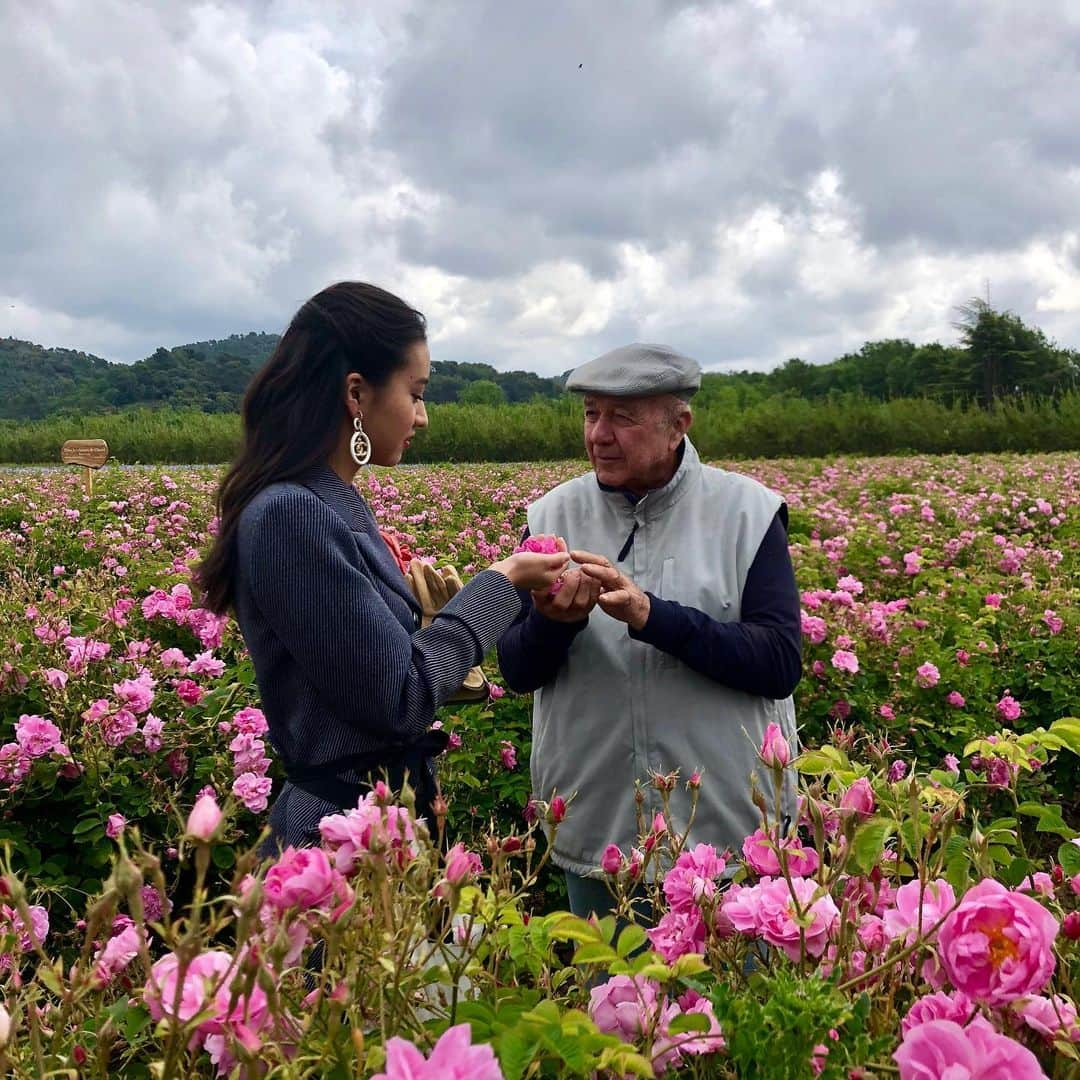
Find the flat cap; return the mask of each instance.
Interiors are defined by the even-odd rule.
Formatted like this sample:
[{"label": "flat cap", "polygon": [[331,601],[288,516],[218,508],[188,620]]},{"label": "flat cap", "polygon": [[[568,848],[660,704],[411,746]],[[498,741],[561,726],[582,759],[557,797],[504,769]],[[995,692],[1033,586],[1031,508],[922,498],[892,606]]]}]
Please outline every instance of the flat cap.
[{"label": "flat cap", "polygon": [[701,368],[697,362],[663,345],[634,343],[617,348],[576,368],[567,378],[566,389],[572,391],[622,397],[636,397],[671,394],[687,398],[699,389],[701,381]]}]

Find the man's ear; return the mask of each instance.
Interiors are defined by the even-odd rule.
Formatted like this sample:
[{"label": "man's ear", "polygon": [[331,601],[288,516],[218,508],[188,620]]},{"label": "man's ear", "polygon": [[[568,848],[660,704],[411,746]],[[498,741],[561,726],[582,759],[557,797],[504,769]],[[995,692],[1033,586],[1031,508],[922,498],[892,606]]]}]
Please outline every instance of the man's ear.
[{"label": "man's ear", "polygon": [[344,402],[346,410],[350,419],[354,419],[359,414],[368,414],[374,398],[374,389],[368,381],[360,374],[356,372],[350,372],[345,376],[344,385]]},{"label": "man's ear", "polygon": [[680,401],[672,419],[672,425],[677,437],[675,441],[676,445],[686,434],[689,430],[693,421],[693,416],[691,408],[687,403]]}]

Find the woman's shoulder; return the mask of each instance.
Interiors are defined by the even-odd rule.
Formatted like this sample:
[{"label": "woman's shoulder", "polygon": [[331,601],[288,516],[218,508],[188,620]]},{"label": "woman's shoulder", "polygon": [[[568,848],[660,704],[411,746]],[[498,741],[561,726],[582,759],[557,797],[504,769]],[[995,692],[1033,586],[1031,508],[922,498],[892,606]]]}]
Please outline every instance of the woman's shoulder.
[{"label": "woman's shoulder", "polygon": [[264,532],[268,528],[277,530],[286,527],[297,531],[318,530],[321,534],[338,526],[347,530],[347,525],[329,505],[307,486],[295,481],[279,481],[265,487],[254,496],[241,513],[238,524],[238,531],[242,541],[244,537]]}]

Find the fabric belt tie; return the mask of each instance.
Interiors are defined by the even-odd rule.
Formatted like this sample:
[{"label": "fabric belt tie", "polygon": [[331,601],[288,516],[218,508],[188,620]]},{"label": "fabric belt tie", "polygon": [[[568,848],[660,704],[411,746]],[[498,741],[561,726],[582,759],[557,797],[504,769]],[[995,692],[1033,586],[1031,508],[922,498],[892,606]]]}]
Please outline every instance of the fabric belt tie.
[{"label": "fabric belt tie", "polygon": [[[416,814],[426,817],[430,830],[435,828],[433,806],[438,789],[431,760],[447,748],[449,735],[441,730],[429,730],[411,743],[351,754],[313,765],[285,765],[286,777],[292,786],[344,809],[350,809],[384,777],[391,790],[400,791],[408,773],[408,780],[416,795]],[[340,773],[353,770],[361,774],[362,779],[355,781],[342,779]]]}]

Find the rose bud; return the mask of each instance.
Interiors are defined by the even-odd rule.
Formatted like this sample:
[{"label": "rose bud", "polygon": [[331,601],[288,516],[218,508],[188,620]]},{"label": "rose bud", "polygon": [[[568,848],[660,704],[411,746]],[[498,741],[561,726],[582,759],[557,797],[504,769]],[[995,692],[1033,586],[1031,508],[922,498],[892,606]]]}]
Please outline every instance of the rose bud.
[{"label": "rose bud", "polygon": [[185,830],[187,835],[202,842],[209,842],[217,832],[222,819],[222,812],[213,796],[206,794],[199,797],[189,815]]}]

